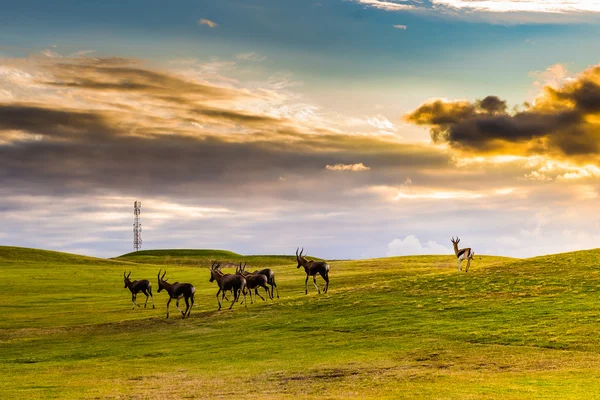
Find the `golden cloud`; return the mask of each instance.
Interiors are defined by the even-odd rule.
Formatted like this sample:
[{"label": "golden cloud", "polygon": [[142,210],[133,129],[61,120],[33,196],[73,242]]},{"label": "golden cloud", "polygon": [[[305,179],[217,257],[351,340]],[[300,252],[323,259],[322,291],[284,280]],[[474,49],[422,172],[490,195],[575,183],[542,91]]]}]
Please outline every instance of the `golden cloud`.
[{"label": "golden cloud", "polygon": [[362,162],[361,163],[351,164],[344,164],[326,165],[326,169],[332,171],[346,171],[357,172],[366,171],[370,170],[370,167],[365,166]]},{"label": "golden cloud", "polygon": [[433,143],[444,143],[457,150],[469,155],[488,154],[498,154],[520,156],[543,155],[579,163],[598,162],[600,155],[600,66],[594,66],[557,89],[549,85],[544,87],[542,92],[532,104],[525,103],[518,111],[508,111],[506,102],[493,95],[474,102],[460,101],[430,100],[405,116],[406,122],[429,127]]}]

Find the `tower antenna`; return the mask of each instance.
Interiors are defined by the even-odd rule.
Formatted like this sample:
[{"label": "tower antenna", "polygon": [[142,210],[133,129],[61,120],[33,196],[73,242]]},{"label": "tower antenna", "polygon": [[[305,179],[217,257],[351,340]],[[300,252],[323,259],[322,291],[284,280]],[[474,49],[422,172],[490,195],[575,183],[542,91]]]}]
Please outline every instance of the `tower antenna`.
[{"label": "tower antenna", "polygon": [[142,244],[142,240],[141,236],[142,228],[140,221],[141,205],[141,201],[134,201],[134,219],[133,230],[134,236],[133,243],[133,247],[135,251],[140,251]]}]

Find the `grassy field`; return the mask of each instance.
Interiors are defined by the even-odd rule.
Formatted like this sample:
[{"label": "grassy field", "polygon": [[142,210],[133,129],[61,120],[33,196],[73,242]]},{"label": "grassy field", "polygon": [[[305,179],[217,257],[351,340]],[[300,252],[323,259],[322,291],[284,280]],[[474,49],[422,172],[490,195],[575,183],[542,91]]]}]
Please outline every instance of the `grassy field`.
[{"label": "grassy field", "polygon": [[[73,398],[163,399],[168,398],[233,398],[288,399],[308,398],[531,399],[600,399],[600,315],[599,311],[600,249],[520,260],[478,255],[467,274],[457,272],[453,256],[422,256],[330,262],[330,293],[318,295],[312,286],[305,296],[303,271],[297,270],[294,256],[241,256],[234,253],[192,250],[142,252],[108,260],[20,248],[0,247],[0,270],[3,275],[0,328],[0,399]],[[213,258],[235,262],[243,259],[258,267],[268,265],[276,271],[281,298],[217,312],[216,285],[209,282],[208,266]],[[131,309],[129,290],[123,288],[122,271],[131,270],[133,279],[150,278],[156,293],[157,269],[166,267],[171,281],[189,281],[197,287],[196,304],[189,319],[180,320],[172,307],[172,318],[165,320],[166,294],[155,294],[156,309]]]}]

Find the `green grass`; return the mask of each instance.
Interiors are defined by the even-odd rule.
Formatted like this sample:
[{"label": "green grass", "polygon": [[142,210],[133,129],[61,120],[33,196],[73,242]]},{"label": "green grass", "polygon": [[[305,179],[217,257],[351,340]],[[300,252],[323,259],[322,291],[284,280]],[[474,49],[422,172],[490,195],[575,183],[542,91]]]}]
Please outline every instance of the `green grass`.
[{"label": "green grass", "polygon": [[[289,264],[296,262],[295,256],[273,255],[242,255],[228,251],[222,250],[201,250],[179,249],[170,250],[147,250],[129,253],[116,258],[114,260],[146,264],[163,265],[180,265],[202,267],[210,267],[212,262],[216,260],[226,263],[233,263],[246,262],[248,265],[264,267],[268,267]],[[313,259],[318,260],[318,258]]]},{"label": "green grass", "polygon": [[[140,398],[253,398],[270,399],[291,398],[554,399],[600,398],[600,316],[598,312],[600,275],[600,249],[521,260],[478,255],[468,274],[457,272],[453,256],[422,256],[331,262],[330,293],[318,295],[310,284],[308,296],[304,294],[304,275],[291,257],[273,256],[246,257],[227,252],[180,250],[129,254],[112,261],[36,250],[0,247],[0,270],[3,277],[0,328],[0,392],[3,398]],[[207,262],[221,255],[232,260],[251,260],[257,267],[268,265],[276,271],[281,298],[217,312],[216,285],[208,282]],[[123,286],[122,271],[133,270],[132,277],[150,279],[156,291],[156,272],[165,266],[172,281],[189,281],[197,286],[196,305],[189,319],[179,319],[172,306],[172,319],[164,319],[166,294],[155,294],[156,309],[131,309],[130,294]]]}]

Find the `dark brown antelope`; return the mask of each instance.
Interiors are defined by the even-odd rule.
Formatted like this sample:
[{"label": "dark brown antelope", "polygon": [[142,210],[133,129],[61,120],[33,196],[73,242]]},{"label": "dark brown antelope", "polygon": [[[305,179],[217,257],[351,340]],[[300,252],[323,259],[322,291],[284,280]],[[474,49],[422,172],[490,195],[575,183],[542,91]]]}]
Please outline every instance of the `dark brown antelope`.
[{"label": "dark brown antelope", "polygon": [[328,274],[329,270],[329,266],[326,262],[322,261],[318,261],[308,260],[302,255],[303,251],[303,247],[299,255],[297,248],[296,255],[298,263],[297,268],[303,267],[306,273],[305,288],[305,294],[309,293],[308,292],[308,282],[309,276],[312,276],[314,285],[320,294],[321,291],[316,283],[316,275],[320,274],[325,281],[323,292],[327,294],[329,283],[329,279]]},{"label": "dark brown antelope", "polygon": [[144,304],[144,308],[146,308],[147,302],[150,296],[152,299],[152,308],[155,308],[153,298],[153,296],[151,288],[151,283],[147,280],[139,280],[131,281],[129,278],[131,274],[131,270],[127,276],[124,270],[124,288],[128,288],[131,292],[132,296],[132,310],[136,307],[134,306],[142,307],[136,303],[137,293],[142,292],[146,296],[146,300]]},{"label": "dark brown antelope", "polygon": [[267,268],[265,269],[253,271],[252,274],[259,274],[263,275],[267,277],[267,282],[271,287],[271,299],[273,299],[275,289],[277,292],[277,298],[279,298],[278,290],[277,286],[275,282],[275,274],[271,269]]},{"label": "dark brown antelope", "polygon": [[256,300],[256,294],[264,301],[266,300],[258,293],[258,287],[263,287],[265,290],[269,298],[272,299],[272,294],[271,294],[267,285],[268,284],[268,280],[266,276],[261,274],[257,274],[251,273],[245,271],[246,263],[242,266],[242,263],[240,262],[239,266],[236,270],[236,274],[243,276],[246,280],[246,287],[249,292],[251,300],[251,304],[253,304],[252,295],[252,290],[254,290],[255,294],[254,300]]},{"label": "dark brown antelope", "polygon": [[[239,299],[240,293],[243,295],[243,303],[247,308],[245,291],[247,283],[245,277],[235,274],[225,274],[220,270],[221,264],[213,262],[212,266],[210,269],[211,275],[210,282],[216,281],[218,285],[219,289],[216,295],[219,305],[218,310],[220,310],[222,306],[222,301],[225,296],[226,291],[232,290],[234,298],[229,308],[231,310],[235,302]],[[223,293],[221,299],[219,299],[219,294]]]},{"label": "dark brown antelope", "polygon": [[459,249],[457,244],[461,241],[458,237],[454,238],[455,237],[451,238],[451,239],[458,262],[458,271],[461,271],[461,262],[466,259],[468,261],[465,272],[469,272],[468,271],[471,261],[476,253],[470,248]]},{"label": "dark brown antelope", "polygon": [[[166,306],[167,310],[166,318],[169,318],[169,306],[172,299],[176,299],[176,308],[181,313],[183,318],[190,315],[192,306],[194,305],[194,296],[196,289],[191,283],[182,283],[176,282],[171,284],[167,282],[167,278],[165,278],[166,270],[162,276],[160,275],[161,271],[159,269],[158,278],[158,293],[165,289],[169,295],[169,299]],[[184,298],[186,305],[185,313],[178,308],[180,298]]]}]

